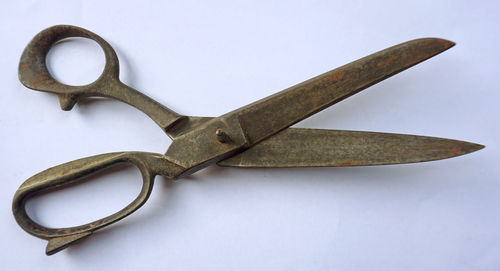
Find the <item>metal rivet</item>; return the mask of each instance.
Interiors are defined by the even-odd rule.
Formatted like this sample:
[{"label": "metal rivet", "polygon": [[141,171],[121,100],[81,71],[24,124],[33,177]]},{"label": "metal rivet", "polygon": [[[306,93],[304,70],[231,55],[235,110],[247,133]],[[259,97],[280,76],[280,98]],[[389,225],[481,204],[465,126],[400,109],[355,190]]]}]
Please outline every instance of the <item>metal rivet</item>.
[{"label": "metal rivet", "polygon": [[217,140],[222,143],[226,143],[230,141],[230,137],[221,129],[219,129],[221,128],[217,129],[215,133],[217,137]]}]

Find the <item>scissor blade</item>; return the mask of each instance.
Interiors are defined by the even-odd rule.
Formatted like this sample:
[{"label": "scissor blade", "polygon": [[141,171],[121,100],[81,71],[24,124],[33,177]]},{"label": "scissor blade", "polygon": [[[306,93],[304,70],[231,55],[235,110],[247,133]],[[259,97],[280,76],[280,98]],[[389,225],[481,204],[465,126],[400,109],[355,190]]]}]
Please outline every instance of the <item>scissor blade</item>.
[{"label": "scissor blade", "polygon": [[251,148],[228,159],[218,162],[219,166],[246,167],[333,167],[378,165],[412,163],[436,160],[454,157],[476,151],[485,147],[478,144],[455,140],[432,137],[386,133],[352,131],[309,129],[289,128],[257,144]]},{"label": "scissor blade", "polygon": [[431,57],[453,46],[452,42],[445,40],[433,38],[425,38],[411,41],[386,49],[331,71],[221,116],[205,122],[190,124],[193,119],[184,120],[171,129],[180,131],[186,124],[190,127],[182,132],[172,133],[174,140],[166,153],[167,159],[187,169],[179,177],[185,176],[209,165],[225,159],[254,145],[303,119],[384,79]]},{"label": "scissor blade", "polygon": [[292,125],[297,122],[346,98],[374,84],[423,61],[452,47],[454,43],[446,40],[434,38],[424,38],[403,43],[378,52],[306,81],[232,112],[226,115],[238,114],[240,125],[244,129],[247,140],[250,142],[250,146]]}]

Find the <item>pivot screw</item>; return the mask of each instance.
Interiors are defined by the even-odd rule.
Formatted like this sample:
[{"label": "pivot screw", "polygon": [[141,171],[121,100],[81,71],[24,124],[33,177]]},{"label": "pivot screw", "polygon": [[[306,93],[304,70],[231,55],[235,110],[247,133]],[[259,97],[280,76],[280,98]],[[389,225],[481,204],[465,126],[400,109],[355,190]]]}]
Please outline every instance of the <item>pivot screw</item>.
[{"label": "pivot screw", "polygon": [[217,129],[215,133],[218,141],[222,143],[226,143],[230,141],[231,140],[229,136],[221,129]]}]

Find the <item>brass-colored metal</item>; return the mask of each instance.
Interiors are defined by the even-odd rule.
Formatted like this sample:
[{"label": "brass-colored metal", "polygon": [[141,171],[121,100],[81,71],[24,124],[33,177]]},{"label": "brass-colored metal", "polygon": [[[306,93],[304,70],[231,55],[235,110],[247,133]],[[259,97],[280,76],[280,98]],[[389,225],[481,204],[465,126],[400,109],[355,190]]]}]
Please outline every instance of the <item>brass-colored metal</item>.
[{"label": "brass-colored metal", "polygon": [[[253,167],[351,166],[356,165],[395,164],[441,159],[460,155],[477,150],[484,146],[471,143],[438,138],[378,133],[287,128],[295,123],[382,80],[446,50],[455,44],[449,41],[433,38],[419,39],[403,43],[363,58],[216,118],[206,117],[189,117],[178,114],[119,81],[119,69],[118,58],[109,44],[96,34],[76,26],[60,25],[43,30],[29,43],[22,55],[19,67],[19,79],[28,88],[58,94],[62,110],[70,110],[80,98],[98,96],[113,98],[134,106],[149,116],[173,141],[165,154],[138,152],[119,152],[98,155],[80,159],[50,168],[31,177],[22,184],[15,194],[12,207],[15,219],[24,230],[35,236],[49,241],[46,250],[47,255],[55,253],[98,230],[127,216],[143,205],[150,195],[155,175],[162,175],[170,179],[180,178],[217,163],[222,166]],[[79,181],[84,177],[120,163],[131,163],[140,170],[143,177],[143,187],[135,200],[117,213],[84,225],[65,228],[49,228],[38,224],[29,217],[25,210],[25,202],[35,194]],[[59,83],[49,74],[45,61],[46,55],[55,42],[70,37],[81,37],[93,39],[103,48],[106,59],[104,71],[96,81],[84,86],[71,86]]]}]

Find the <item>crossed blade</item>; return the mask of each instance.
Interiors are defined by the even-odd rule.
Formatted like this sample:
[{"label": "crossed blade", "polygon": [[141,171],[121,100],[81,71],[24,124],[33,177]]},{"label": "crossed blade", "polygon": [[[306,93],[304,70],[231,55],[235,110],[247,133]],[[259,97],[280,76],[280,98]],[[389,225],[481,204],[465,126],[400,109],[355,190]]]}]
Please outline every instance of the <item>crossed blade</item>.
[{"label": "crossed blade", "polygon": [[[351,131],[286,128],[368,87],[446,50],[452,47],[455,43],[446,40],[434,38],[424,38],[403,43],[378,52],[323,74],[217,118],[189,118],[192,123],[203,123],[199,125],[191,124],[187,132],[181,136],[180,144],[174,140],[172,149],[167,152],[167,156],[172,157],[178,163],[190,168],[198,162],[192,158],[199,156],[192,152],[181,158],[175,150],[183,150],[187,142],[198,145],[191,149],[201,150],[204,160],[218,160],[219,166],[246,167],[301,167],[324,166],[356,166],[394,164],[421,162],[449,158],[476,151],[484,147],[478,144],[448,139],[412,135]],[[211,153],[218,146],[212,146],[213,142],[201,140],[199,135],[210,129],[210,123],[221,121],[231,123],[231,129],[240,129],[244,132],[245,144],[232,146],[240,153],[228,158],[219,155],[228,150]],[[207,138],[213,138],[213,130]]]}]

